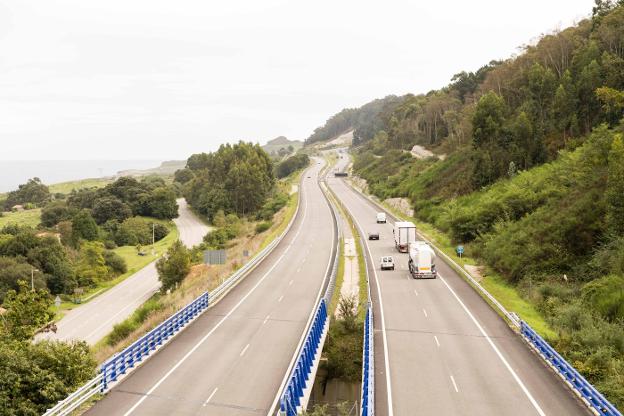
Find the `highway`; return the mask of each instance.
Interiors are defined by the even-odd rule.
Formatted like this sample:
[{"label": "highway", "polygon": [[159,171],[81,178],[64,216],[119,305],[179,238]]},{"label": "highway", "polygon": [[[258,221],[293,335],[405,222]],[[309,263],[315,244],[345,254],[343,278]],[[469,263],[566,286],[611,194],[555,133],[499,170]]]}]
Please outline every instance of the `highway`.
[{"label": "highway", "polygon": [[277,395],[283,385],[312,313],[323,291],[335,247],[335,229],[330,208],[317,182],[318,174],[323,164],[315,164],[302,176],[300,208],[290,231],[269,255],[227,295],[218,303],[198,318],[152,357],[125,378],[87,412],[88,416],[101,415],[267,415],[277,405]]},{"label": "highway", "polygon": [[[63,318],[57,323],[57,332],[40,334],[36,339],[83,340],[92,345],[96,343],[110,332],[114,325],[124,320],[130,315],[159,289],[160,285],[154,261],[132,275],[120,283],[88,302],[67,312]],[[184,199],[179,199],[179,217],[174,220],[179,230],[181,242],[190,247],[200,242],[204,235],[209,231],[209,227],[199,220],[188,208]]]},{"label": "highway", "polygon": [[[523,342],[482,298],[450,267],[438,258],[436,262],[439,279],[413,280],[407,270],[408,255],[399,253],[394,247],[392,220],[385,224],[376,224],[377,208],[340,179],[330,177],[328,184],[352,215],[364,236],[369,231],[380,231],[380,241],[365,241],[370,259],[369,265],[375,320],[376,415],[588,415],[588,411],[563,383]],[[380,271],[379,258],[389,254],[395,258],[396,271]],[[336,167],[341,170],[348,162],[346,154]]]}]

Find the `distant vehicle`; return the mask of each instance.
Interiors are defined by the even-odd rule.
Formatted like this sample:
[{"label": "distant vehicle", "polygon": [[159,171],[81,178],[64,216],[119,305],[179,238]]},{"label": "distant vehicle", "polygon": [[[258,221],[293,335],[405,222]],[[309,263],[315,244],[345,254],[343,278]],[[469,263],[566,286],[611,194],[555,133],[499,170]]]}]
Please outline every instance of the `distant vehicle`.
[{"label": "distant vehicle", "polygon": [[416,229],[415,225],[411,222],[395,222],[393,231],[395,243],[395,246],[399,252],[405,253],[408,252],[409,243],[416,240]]},{"label": "distant vehicle", "polygon": [[395,269],[393,257],[391,256],[382,256],[381,259],[380,264],[381,270],[393,270]]},{"label": "distant vehicle", "polygon": [[307,176],[307,178],[311,178],[311,176]]},{"label": "distant vehicle", "polygon": [[379,232],[369,232],[368,235],[368,239],[371,240],[379,240],[380,236],[379,237]]},{"label": "distant vehicle", "polygon": [[409,244],[409,256],[408,265],[410,273],[414,279],[419,278],[436,278],[437,274],[435,266],[435,260],[436,256],[434,251],[425,241],[414,241]]},{"label": "distant vehicle", "polygon": [[348,173],[346,172],[340,172],[336,171],[334,174],[335,177],[347,177],[348,175]]},{"label": "distant vehicle", "polygon": [[383,212],[379,212],[381,213],[377,213],[376,222],[379,223],[384,223],[384,225],[387,221],[386,218],[386,214]]}]

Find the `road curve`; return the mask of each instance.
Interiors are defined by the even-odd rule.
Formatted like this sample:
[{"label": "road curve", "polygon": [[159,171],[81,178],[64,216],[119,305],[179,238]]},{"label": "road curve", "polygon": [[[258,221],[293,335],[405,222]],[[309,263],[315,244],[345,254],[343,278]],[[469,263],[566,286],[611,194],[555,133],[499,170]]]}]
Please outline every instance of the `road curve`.
[{"label": "road curve", "polygon": [[[392,224],[376,224],[377,208],[341,180],[333,177],[327,183],[354,217],[356,223],[364,232],[375,230],[380,232],[380,241],[365,241],[370,254],[371,288],[375,310],[376,415],[383,415],[588,415],[588,411],[562,382],[524,343],[480,296],[450,267],[438,258],[436,263],[440,278],[433,280],[412,280],[407,269],[407,254],[400,254],[394,248]],[[396,271],[380,271],[378,261],[383,254],[395,257]],[[340,159],[338,168],[348,161]]]},{"label": "road curve", "polygon": [[[36,339],[83,340],[92,345],[96,343],[110,332],[114,325],[124,320],[155,293],[161,287],[154,262],[152,262],[112,288],[99,295],[94,299],[66,313],[64,317],[57,323],[57,332],[41,334]],[[179,208],[179,218],[174,220],[179,229],[181,242],[190,247],[200,242],[209,228],[192,213],[186,204],[185,199],[178,200]]]},{"label": "road curve", "polygon": [[274,405],[277,392],[282,384],[310,317],[323,289],[334,247],[334,229],[331,211],[318,185],[317,177],[322,165],[314,164],[303,177],[301,189],[302,195],[300,209],[290,231],[267,258],[217,304],[202,315],[155,355],[118,384],[100,401],[86,413],[90,416],[99,415],[267,415]]}]

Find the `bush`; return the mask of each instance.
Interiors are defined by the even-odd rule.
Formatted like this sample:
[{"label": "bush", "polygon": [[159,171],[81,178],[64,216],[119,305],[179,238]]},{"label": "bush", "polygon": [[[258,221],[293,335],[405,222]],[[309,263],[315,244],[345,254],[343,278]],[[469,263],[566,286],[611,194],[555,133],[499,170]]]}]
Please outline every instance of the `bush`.
[{"label": "bush", "polygon": [[255,232],[258,234],[262,233],[266,231],[272,226],[272,222],[268,221],[263,221],[265,222],[258,223],[255,228]]},{"label": "bush", "polygon": [[131,245],[132,246],[139,244],[144,245],[148,245],[152,243],[152,228],[153,226],[154,237],[155,241],[159,241],[169,233],[169,229],[165,225],[151,221],[141,217],[133,217],[127,219],[117,227],[117,231],[115,233],[115,243],[119,246]]},{"label": "bush", "polygon": [[71,219],[75,211],[75,210],[69,208],[65,202],[59,201],[55,201],[50,203],[49,203],[42,209],[41,214],[41,224],[46,227],[52,227],[58,224],[59,222]]},{"label": "bush", "polygon": [[109,270],[113,272],[113,274],[119,275],[127,272],[127,265],[125,260],[120,256],[114,252],[109,250],[105,250],[103,255],[105,263]]}]

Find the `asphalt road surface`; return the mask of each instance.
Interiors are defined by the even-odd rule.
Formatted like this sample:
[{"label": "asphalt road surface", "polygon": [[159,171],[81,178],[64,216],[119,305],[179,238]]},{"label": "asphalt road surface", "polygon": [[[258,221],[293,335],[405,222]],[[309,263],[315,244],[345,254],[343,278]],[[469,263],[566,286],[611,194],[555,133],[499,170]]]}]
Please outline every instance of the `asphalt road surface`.
[{"label": "asphalt road surface", "polygon": [[[366,241],[372,261],[369,265],[375,317],[376,415],[588,415],[588,411],[562,382],[524,343],[477,293],[452,269],[438,257],[436,264],[439,275],[438,279],[413,280],[408,271],[408,255],[400,253],[394,248],[392,220],[385,224],[376,224],[377,208],[338,178],[330,178],[327,183],[351,213],[364,235],[371,230],[380,232],[380,241]],[[395,260],[395,271],[381,271],[379,265],[380,256],[391,255]],[[347,163],[345,155],[338,167]]]},{"label": "asphalt road surface", "polygon": [[317,176],[322,165],[315,163],[303,176],[301,206],[292,228],[271,254],[217,304],[202,315],[168,344],[116,386],[100,401],[86,413],[90,416],[99,415],[267,415],[273,408],[307,324],[324,287],[334,245],[335,232],[330,209],[318,185]]},{"label": "asphalt road surface", "polygon": [[[112,330],[114,325],[124,320],[160,288],[155,262],[152,262],[114,287],[99,295],[94,299],[68,312],[57,324],[57,332],[41,334],[36,339],[83,340],[90,344],[95,344]],[[194,215],[187,206],[185,199],[178,200],[179,208],[179,218],[174,220],[179,229],[181,242],[190,247],[200,242],[204,235],[208,232],[209,228]]]}]

